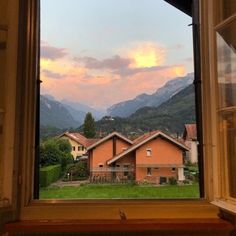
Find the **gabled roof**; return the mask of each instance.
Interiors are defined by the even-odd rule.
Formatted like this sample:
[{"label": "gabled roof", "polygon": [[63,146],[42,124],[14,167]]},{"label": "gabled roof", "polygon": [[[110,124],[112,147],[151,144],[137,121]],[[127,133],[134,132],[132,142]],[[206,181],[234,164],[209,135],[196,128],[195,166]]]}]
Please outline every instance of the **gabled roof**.
[{"label": "gabled roof", "polygon": [[160,137],[164,138],[178,147],[184,150],[188,151],[190,149],[184,144],[164,133],[158,130],[158,131],[149,132],[138,138],[133,141],[133,145],[123,152],[115,156],[109,160],[107,162],[108,165],[112,164],[115,161],[123,157],[131,152],[135,150],[139,147],[155,138]]},{"label": "gabled roof", "polygon": [[63,136],[66,136],[71,139],[87,148],[89,146],[98,141],[98,139],[88,139],[81,134],[79,133],[72,133],[67,132],[63,133],[63,134],[59,136],[59,138]]},{"label": "gabled roof", "polygon": [[90,150],[94,148],[104,142],[115,136],[116,136],[125,141],[128,143],[133,144],[133,142],[124,136],[117,132],[114,132],[110,134],[94,143],[90,145],[87,149],[88,150]]},{"label": "gabled roof", "polygon": [[184,140],[197,140],[197,131],[196,124],[185,124],[185,128],[183,136]]}]

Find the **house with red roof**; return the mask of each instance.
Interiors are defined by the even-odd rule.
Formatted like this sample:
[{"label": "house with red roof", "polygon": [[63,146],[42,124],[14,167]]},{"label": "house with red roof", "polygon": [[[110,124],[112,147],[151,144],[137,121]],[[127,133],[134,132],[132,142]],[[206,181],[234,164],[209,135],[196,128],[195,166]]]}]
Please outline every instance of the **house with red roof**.
[{"label": "house with red roof", "polygon": [[169,178],[173,177],[178,181],[184,181],[184,166],[183,153],[189,150],[185,144],[160,131],[154,131],[145,134],[133,141],[116,132],[110,134],[104,138],[95,142],[87,148],[89,156],[89,168],[91,181],[101,180],[108,181],[112,181],[116,180],[119,181],[132,179],[138,182],[142,182],[146,181],[151,183],[160,184],[166,182],[168,182]]},{"label": "house with red roof", "polygon": [[197,131],[196,124],[185,124],[185,127],[183,135],[183,139],[185,143],[185,144],[189,149],[188,153],[187,151],[186,154],[186,161],[188,161],[192,163],[197,163],[198,161],[198,145],[199,143],[197,139]]},{"label": "house with red roof", "polygon": [[80,158],[84,158],[87,156],[85,156],[87,152],[87,148],[93,144],[94,143],[98,141],[98,139],[88,139],[81,134],[77,132],[78,133],[74,133],[66,132],[59,136],[59,138],[67,139],[71,145],[72,149],[71,153],[74,159],[74,160],[78,160]]}]

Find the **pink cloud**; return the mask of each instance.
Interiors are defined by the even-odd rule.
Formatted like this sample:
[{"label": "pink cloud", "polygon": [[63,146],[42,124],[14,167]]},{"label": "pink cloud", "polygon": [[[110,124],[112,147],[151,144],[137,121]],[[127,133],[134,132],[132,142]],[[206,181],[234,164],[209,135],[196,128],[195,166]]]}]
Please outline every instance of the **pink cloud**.
[{"label": "pink cloud", "polygon": [[122,68],[126,68],[131,64],[131,60],[127,58],[123,58],[118,55],[113,56],[113,57],[102,60],[97,60],[97,59],[92,57],[88,57],[74,58],[75,61],[84,64],[85,68],[96,69],[109,69],[113,70]]},{"label": "pink cloud", "polygon": [[137,73],[133,75],[123,78],[121,76],[112,74],[108,74],[104,76],[95,76],[80,74],[68,76],[64,79],[55,82],[49,79],[44,79],[45,83],[43,83],[42,88],[44,93],[48,93],[59,99],[65,98],[69,100],[76,101],[88,104],[95,107],[107,107],[113,104],[124,100],[131,99],[138,95],[142,93],[152,93],[156,91],[159,87],[163,86],[166,82],[172,78],[179,76],[178,71],[182,68],[182,73],[184,73],[184,68],[180,66],[174,66],[161,70],[145,71]]},{"label": "pink cloud", "polygon": [[65,77],[65,75],[58,73],[56,73],[46,69],[42,70],[41,73],[42,73],[47,77],[55,79],[61,79]]},{"label": "pink cloud", "polygon": [[65,48],[58,48],[50,45],[43,41],[41,41],[40,52],[41,58],[51,60],[55,60],[61,58],[62,58],[68,54]]},{"label": "pink cloud", "polygon": [[[122,56],[116,55],[112,57],[101,60],[90,57],[75,58],[65,57],[67,53],[65,49],[60,49],[44,44],[47,53],[42,56],[41,65],[41,79],[43,82],[41,86],[42,92],[49,94],[60,100],[65,99],[88,104],[95,107],[101,107],[105,108],[119,102],[133,98],[142,93],[146,93],[150,94],[154,92],[169,80],[176,77],[185,75],[186,71],[183,65],[164,65],[165,51],[163,48],[150,43],[136,45],[136,46],[126,52],[126,56]],[[45,56],[49,60],[45,60]],[[146,58],[148,61],[146,64]]]}]

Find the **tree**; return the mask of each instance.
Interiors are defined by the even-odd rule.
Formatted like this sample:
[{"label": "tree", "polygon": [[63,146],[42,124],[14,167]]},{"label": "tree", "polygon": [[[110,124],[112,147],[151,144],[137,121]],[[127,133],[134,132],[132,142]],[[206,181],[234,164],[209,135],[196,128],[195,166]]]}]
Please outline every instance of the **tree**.
[{"label": "tree", "polygon": [[42,167],[45,166],[53,165],[57,164],[61,164],[62,168],[62,170],[65,170],[66,166],[69,164],[73,163],[73,158],[71,154],[71,146],[68,140],[62,139],[50,138],[40,144],[40,164]]},{"label": "tree", "polygon": [[96,133],[95,128],[95,121],[91,113],[89,111],[86,115],[84,122],[83,128],[83,132],[86,138],[94,138]]},{"label": "tree", "polygon": [[72,146],[71,145],[67,139],[57,139],[56,142],[60,151],[67,153],[71,153],[72,150]]}]

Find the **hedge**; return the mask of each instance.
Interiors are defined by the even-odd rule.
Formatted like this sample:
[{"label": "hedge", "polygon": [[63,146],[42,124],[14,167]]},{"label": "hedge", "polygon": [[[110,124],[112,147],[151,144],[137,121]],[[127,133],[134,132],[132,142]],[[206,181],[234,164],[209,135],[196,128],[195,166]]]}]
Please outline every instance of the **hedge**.
[{"label": "hedge", "polygon": [[42,187],[46,187],[50,185],[52,183],[58,180],[61,174],[61,165],[51,165],[46,167],[40,168],[40,186]]}]

